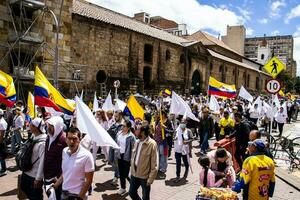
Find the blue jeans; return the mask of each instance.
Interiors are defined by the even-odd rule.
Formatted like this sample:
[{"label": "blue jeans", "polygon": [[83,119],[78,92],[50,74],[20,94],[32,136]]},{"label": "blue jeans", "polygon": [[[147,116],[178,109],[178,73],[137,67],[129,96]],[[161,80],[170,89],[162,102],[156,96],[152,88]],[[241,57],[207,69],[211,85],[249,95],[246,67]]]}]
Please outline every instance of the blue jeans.
[{"label": "blue jeans", "polygon": [[202,141],[200,149],[201,147],[201,151],[206,152],[209,147],[208,138],[208,132],[203,132],[202,135],[203,140]]},{"label": "blue jeans", "polygon": [[132,176],[131,175],[130,183],[129,194],[131,198],[131,199],[136,200],[141,200],[140,196],[139,196],[137,191],[140,186],[142,187],[142,199],[145,200],[149,200],[150,198],[150,185],[147,185],[147,179],[142,179]]},{"label": "blue jeans", "polygon": [[188,155],[183,155],[180,153],[175,152],[176,166],[176,177],[180,178],[181,168],[181,157],[185,166],[185,173],[187,173],[189,169],[188,159],[187,158]]},{"label": "blue jeans", "polygon": [[22,140],[21,135],[19,131],[14,131],[14,132],[11,139],[11,153],[16,153],[16,145],[20,145]]},{"label": "blue jeans", "polygon": [[164,172],[166,172],[167,168],[167,155],[164,155],[164,147],[161,143],[159,146],[158,144],[159,156],[159,171]]}]

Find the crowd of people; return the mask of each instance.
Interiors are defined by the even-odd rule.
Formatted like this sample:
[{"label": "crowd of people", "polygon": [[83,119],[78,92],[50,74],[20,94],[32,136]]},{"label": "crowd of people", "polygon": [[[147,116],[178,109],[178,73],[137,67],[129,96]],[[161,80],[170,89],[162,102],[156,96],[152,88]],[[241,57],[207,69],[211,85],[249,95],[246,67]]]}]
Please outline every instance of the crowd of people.
[{"label": "crowd of people", "polygon": [[[164,175],[168,169],[168,159],[174,155],[176,165],[175,184],[187,178],[191,167],[191,159],[197,159],[192,153],[192,141],[199,141],[199,163],[201,167],[199,174],[199,184],[206,187],[228,187],[237,192],[243,191],[243,199],[267,199],[273,195],[275,183],[273,158],[267,147],[266,141],[261,140],[259,126],[264,127],[265,131],[279,131],[278,137],[282,135],[284,124],[297,120],[298,110],[298,102],[284,99],[279,106],[272,106],[275,110],[271,117],[264,107],[264,102],[269,102],[267,98],[262,100],[261,105],[250,103],[241,99],[230,100],[218,99],[219,109],[212,112],[205,97],[181,97],[187,102],[198,121],[193,120],[184,115],[179,115],[169,112],[170,106],[170,101],[163,101],[159,98],[148,98],[149,103],[140,103],[145,111],[144,120],[132,118],[128,113],[121,110],[113,110],[105,111],[99,108],[95,113],[95,118],[116,142],[120,148],[116,149],[108,146],[99,146],[89,137],[89,133],[82,133],[77,127],[78,122],[75,115],[69,118],[62,116],[55,116],[48,112],[42,107],[38,108],[36,118],[30,119],[26,114],[26,108],[21,101],[17,102],[13,109],[0,109],[0,149],[1,177],[6,174],[6,159],[9,154],[17,157],[17,166],[22,170],[20,188],[30,200],[43,200],[43,189],[50,199],[61,199],[65,200],[80,199],[87,199],[92,193],[92,186],[95,164],[99,154],[103,154],[105,163],[112,166],[113,170],[111,184],[119,187],[118,194],[122,195],[127,192],[125,183],[129,182],[129,196],[134,200],[141,199],[145,200],[150,199],[150,189],[157,175]],[[231,152],[220,146],[216,148],[208,143],[212,137],[217,141],[228,140],[235,138],[235,152]],[[31,156],[29,164],[22,160],[27,154]],[[142,198],[137,192],[140,187],[142,188]],[[184,165],[184,174],[181,173],[182,161]],[[164,102],[162,107],[157,106],[158,102]],[[31,149],[30,153],[24,151],[26,143],[26,150]],[[233,166],[236,160],[238,166]]]}]

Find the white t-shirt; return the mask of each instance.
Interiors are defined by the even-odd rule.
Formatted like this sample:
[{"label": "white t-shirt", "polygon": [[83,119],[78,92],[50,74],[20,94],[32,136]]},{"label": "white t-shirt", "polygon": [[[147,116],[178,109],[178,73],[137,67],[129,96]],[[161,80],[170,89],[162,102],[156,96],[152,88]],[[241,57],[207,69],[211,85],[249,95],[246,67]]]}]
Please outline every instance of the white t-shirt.
[{"label": "white t-shirt", "polygon": [[286,123],[287,116],[284,112],[280,113],[282,112],[277,112],[275,116],[275,118],[276,122],[281,123]]},{"label": "white t-shirt", "polygon": [[3,117],[0,119],[0,131],[4,131],[3,130],[5,131],[7,128],[7,123]]},{"label": "white t-shirt", "polygon": [[126,139],[128,135],[128,134],[125,135],[121,132],[118,137],[117,141],[120,147],[120,153],[123,154],[125,153],[126,145]]},{"label": "white t-shirt", "polygon": [[20,128],[22,131],[24,124],[24,120],[22,116],[21,115],[17,116],[19,115],[15,116],[14,121],[14,128]]},{"label": "white t-shirt", "polygon": [[92,172],[95,170],[93,157],[91,153],[83,147],[79,146],[77,151],[74,153],[70,155],[68,151],[69,147],[64,148],[62,155],[62,168],[63,180],[62,189],[74,194],[79,194],[82,188],[85,181],[85,173]]}]

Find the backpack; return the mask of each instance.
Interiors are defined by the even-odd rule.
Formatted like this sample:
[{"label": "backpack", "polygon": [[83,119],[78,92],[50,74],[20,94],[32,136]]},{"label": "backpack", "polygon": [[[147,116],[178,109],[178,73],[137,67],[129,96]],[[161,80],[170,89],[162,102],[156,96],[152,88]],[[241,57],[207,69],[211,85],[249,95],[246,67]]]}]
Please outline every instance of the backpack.
[{"label": "backpack", "polygon": [[253,122],[249,120],[248,119],[246,123],[249,127],[250,131],[255,130],[259,130],[257,125]]},{"label": "backpack", "polygon": [[25,143],[21,144],[20,150],[17,153],[15,157],[17,167],[22,171],[25,172],[31,170],[33,166],[39,159],[38,157],[33,163],[32,161],[32,157],[33,149],[34,145],[40,142],[45,142],[46,140],[47,139],[33,140],[33,138],[29,138]]}]

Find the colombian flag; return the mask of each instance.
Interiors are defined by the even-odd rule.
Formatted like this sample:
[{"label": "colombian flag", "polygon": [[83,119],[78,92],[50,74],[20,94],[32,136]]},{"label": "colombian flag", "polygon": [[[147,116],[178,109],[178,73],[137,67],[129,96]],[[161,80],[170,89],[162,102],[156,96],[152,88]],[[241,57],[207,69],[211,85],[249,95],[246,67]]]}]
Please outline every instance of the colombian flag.
[{"label": "colombian flag", "polygon": [[137,101],[135,97],[132,95],[131,95],[128,100],[127,102],[127,106],[125,107],[124,112],[128,114],[130,116],[131,120],[139,119],[142,120],[144,119],[144,110]]},{"label": "colombian flag", "polygon": [[12,107],[16,101],[16,92],[13,80],[13,78],[9,75],[0,70],[0,103],[4,103],[5,104],[9,107]]},{"label": "colombian flag", "polygon": [[285,96],[284,92],[281,90],[278,92],[278,97],[280,98],[284,98]]},{"label": "colombian flag", "polygon": [[236,96],[236,90],[235,85],[230,85],[220,82],[212,77],[210,77],[209,80],[209,87],[208,94],[211,95],[215,95],[221,97],[231,98],[235,98]]},{"label": "colombian flag", "polygon": [[47,107],[51,107],[55,110],[59,112],[62,112],[69,115],[72,115],[75,109],[75,107],[74,106],[69,104],[67,100],[55,89],[40,70],[37,66],[35,72],[35,80],[34,93],[34,97],[35,105]]},{"label": "colombian flag", "polygon": [[35,117],[35,112],[34,101],[34,97],[30,91],[28,94],[27,104],[28,110],[28,114],[31,119],[34,119]]}]

